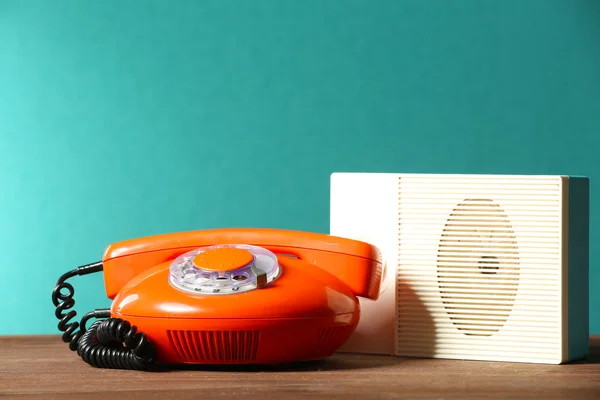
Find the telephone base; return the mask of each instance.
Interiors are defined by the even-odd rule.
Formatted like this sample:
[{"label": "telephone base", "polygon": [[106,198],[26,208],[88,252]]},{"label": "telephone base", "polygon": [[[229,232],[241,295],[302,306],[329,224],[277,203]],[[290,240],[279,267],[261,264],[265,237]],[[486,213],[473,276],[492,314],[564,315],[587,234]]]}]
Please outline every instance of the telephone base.
[{"label": "telephone base", "polygon": [[122,316],[112,316],[125,319],[145,335],[156,347],[156,363],[168,364],[277,364],[317,360],[329,357],[349,338],[358,323],[360,312],[356,312],[328,317],[253,319],[186,319]]}]

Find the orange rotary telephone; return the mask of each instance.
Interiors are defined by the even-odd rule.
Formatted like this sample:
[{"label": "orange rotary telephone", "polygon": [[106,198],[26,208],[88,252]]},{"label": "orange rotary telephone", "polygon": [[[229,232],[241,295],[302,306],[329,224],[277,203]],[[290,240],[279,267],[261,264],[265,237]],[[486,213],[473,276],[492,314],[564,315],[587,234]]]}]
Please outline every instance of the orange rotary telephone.
[{"label": "orange rotary telephone", "polygon": [[[124,241],[110,245],[106,250],[101,262],[85,265],[66,273],[60,277],[52,294],[59,330],[63,332],[62,340],[87,363],[95,367],[143,370],[157,364],[267,364],[314,360],[328,357],[347,340],[358,324],[360,312],[357,296],[378,299],[382,265],[379,249],[366,243],[323,234],[286,230],[285,229],[222,229],[166,234]],[[76,316],[75,310],[64,313],[74,306],[74,288],[66,280],[70,277],[103,271],[106,293],[113,301],[110,309],[98,309],[85,315],[80,322],[68,322]],[[92,318],[98,319],[87,329],[86,324]]]}]

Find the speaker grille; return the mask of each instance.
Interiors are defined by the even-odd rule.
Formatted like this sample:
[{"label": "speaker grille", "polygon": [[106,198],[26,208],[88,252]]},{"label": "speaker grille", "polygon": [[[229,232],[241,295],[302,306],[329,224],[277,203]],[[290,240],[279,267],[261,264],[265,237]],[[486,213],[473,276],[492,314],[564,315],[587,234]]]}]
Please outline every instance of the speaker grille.
[{"label": "speaker grille", "polygon": [[459,330],[468,335],[488,336],[498,331],[507,320],[513,307],[517,291],[519,276],[519,255],[515,235],[509,220],[504,211],[491,199],[466,199],[455,207],[449,217],[442,232],[437,259],[437,273],[441,297],[450,318]]},{"label": "speaker grille", "polygon": [[397,351],[399,355],[447,358],[554,361],[561,352],[561,218],[562,196],[560,177],[526,177],[467,175],[403,175],[398,178]]},{"label": "speaker grille", "polygon": [[259,331],[199,331],[177,330],[168,330],[167,333],[169,340],[183,362],[246,362],[255,360],[258,348]]},{"label": "speaker grille", "polygon": [[337,326],[322,328],[318,331],[317,337],[314,344],[313,351],[319,357],[328,356],[337,350],[350,336],[353,330],[353,325],[340,325]]}]

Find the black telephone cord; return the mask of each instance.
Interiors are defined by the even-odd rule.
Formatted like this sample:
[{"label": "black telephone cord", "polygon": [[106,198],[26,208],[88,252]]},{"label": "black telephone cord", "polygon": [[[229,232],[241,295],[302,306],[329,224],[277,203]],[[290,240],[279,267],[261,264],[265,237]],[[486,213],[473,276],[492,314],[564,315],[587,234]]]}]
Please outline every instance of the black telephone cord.
[{"label": "black telephone cord", "polygon": [[[97,262],[79,267],[64,274],[59,278],[52,294],[52,300],[55,307],[55,317],[59,319],[58,328],[63,333],[62,338],[63,342],[69,343],[69,349],[76,352],[85,362],[94,367],[103,368],[145,370],[155,363],[155,350],[150,340],[142,333],[137,332],[137,327],[131,326],[129,322],[118,318],[110,318],[110,309],[98,309],[85,314],[80,323],[76,321],[70,322],[77,314],[74,310],[66,312],[74,307],[74,287],[65,280],[75,276],[88,274],[103,271],[103,266],[101,262]],[[94,322],[87,330],[86,323],[90,318],[105,318],[107,319]]]}]

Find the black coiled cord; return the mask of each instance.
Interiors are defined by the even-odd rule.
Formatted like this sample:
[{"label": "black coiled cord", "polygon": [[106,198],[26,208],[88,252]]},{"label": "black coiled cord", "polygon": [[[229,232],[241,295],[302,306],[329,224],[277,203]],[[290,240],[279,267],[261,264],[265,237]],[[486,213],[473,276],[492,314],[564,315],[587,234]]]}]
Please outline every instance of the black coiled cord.
[{"label": "black coiled cord", "polygon": [[[62,341],[69,344],[69,349],[76,352],[85,362],[94,367],[103,368],[145,370],[155,363],[155,353],[153,345],[143,333],[138,333],[136,326],[131,326],[129,322],[116,318],[110,318],[110,309],[98,309],[88,313],[78,322],[69,322],[77,315],[74,310],[64,313],[74,307],[74,287],[65,281],[74,276],[83,275],[103,271],[103,266],[101,262],[97,262],[79,267],[64,274],[60,277],[52,293],[52,301],[56,308],[55,315],[59,320],[58,329],[63,332]],[[94,322],[90,328],[86,330],[86,322],[92,318],[108,318],[101,321]]]},{"label": "black coiled cord", "polygon": [[86,363],[101,368],[124,369],[144,370],[154,363],[154,351],[152,343],[147,339],[143,333],[137,333],[135,326],[131,326],[129,322],[116,318],[111,318],[101,321],[97,321],[80,337],[77,352]]}]

